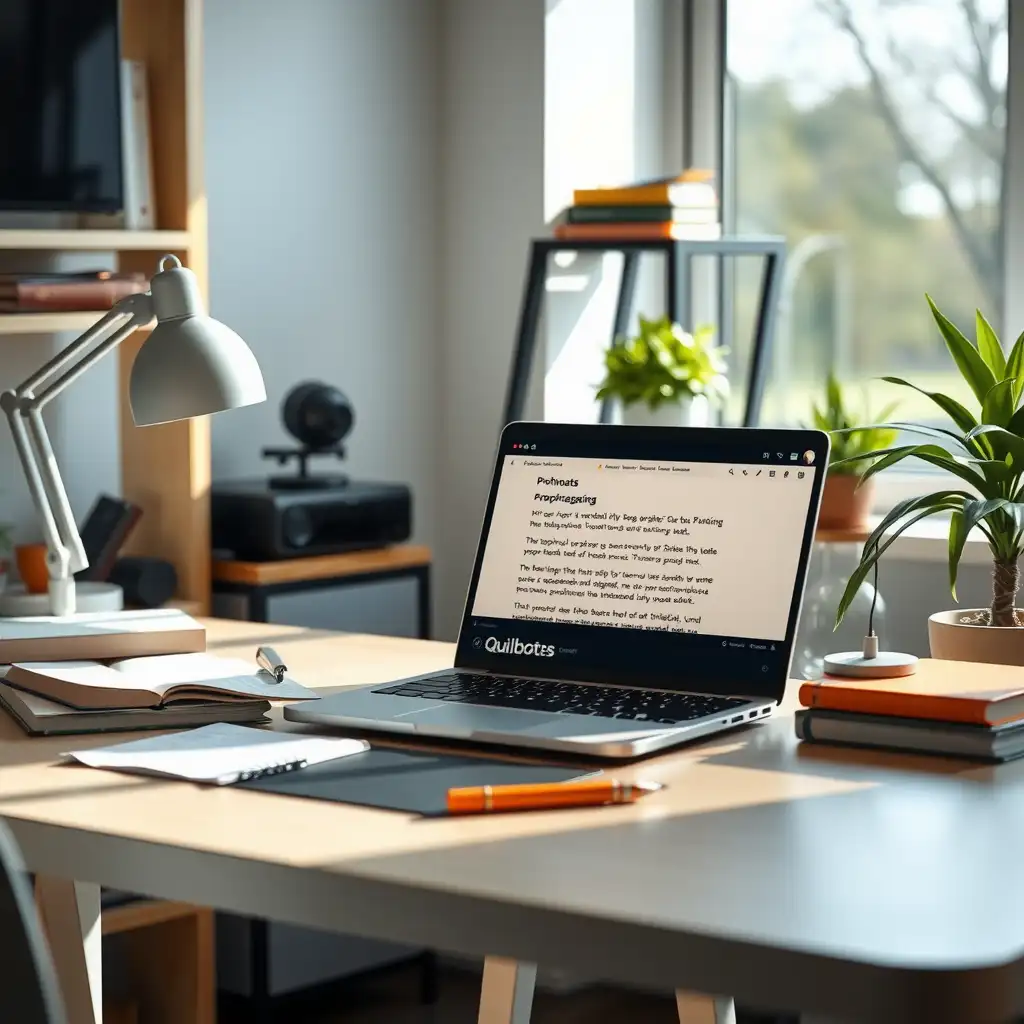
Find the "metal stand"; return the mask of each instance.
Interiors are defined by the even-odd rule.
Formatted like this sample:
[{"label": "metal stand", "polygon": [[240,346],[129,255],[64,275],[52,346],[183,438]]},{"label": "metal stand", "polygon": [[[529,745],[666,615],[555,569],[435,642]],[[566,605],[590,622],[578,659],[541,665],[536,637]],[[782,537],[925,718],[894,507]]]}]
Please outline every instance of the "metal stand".
[{"label": "metal stand", "polygon": [[[733,257],[742,256],[762,256],[764,261],[759,304],[755,323],[743,426],[754,426],[758,423],[767,375],[785,254],[785,240],[778,236],[697,241],[658,240],[645,242],[565,241],[547,238],[532,241],[505,406],[504,424],[522,418],[537,342],[537,336],[546,281],[548,256],[558,252],[622,252],[624,261],[612,332],[612,344],[628,331],[640,253],[653,252],[665,254],[667,311],[671,320],[685,325],[690,317],[691,302],[692,261],[695,256]],[[608,423],[611,417],[610,403],[604,402],[600,411],[599,422]]]}]

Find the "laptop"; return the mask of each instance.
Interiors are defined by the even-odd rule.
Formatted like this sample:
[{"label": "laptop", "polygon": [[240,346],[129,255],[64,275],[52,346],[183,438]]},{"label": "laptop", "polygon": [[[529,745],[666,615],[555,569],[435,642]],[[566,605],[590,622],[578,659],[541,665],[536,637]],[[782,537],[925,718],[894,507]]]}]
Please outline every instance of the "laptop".
[{"label": "laptop", "polygon": [[520,422],[507,425],[501,436],[453,668],[340,693],[284,709],[288,720],[352,730],[570,753],[601,759],[631,759],[767,718],[784,695],[829,449],[827,434],[809,430],[644,427]]}]

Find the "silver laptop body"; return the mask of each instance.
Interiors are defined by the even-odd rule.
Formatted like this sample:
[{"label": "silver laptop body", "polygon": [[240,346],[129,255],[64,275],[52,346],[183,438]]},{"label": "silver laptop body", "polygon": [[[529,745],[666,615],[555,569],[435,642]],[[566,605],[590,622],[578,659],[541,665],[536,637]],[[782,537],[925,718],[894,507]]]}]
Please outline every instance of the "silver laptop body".
[{"label": "silver laptop body", "polygon": [[502,434],[453,669],[342,692],[285,708],[286,719],[352,731],[562,752],[600,759],[629,759],[767,718],[784,694],[828,454],[828,435],[808,430],[631,427],[514,422]]}]

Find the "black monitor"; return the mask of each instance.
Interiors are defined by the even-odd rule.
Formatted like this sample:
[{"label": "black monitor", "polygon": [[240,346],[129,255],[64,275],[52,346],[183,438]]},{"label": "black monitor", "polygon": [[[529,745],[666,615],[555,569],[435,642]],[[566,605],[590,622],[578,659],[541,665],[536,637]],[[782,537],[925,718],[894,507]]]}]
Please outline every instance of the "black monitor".
[{"label": "black monitor", "polygon": [[0,210],[71,210],[85,212],[114,212],[122,209],[122,158],[118,0],[1,0],[0,5]]}]

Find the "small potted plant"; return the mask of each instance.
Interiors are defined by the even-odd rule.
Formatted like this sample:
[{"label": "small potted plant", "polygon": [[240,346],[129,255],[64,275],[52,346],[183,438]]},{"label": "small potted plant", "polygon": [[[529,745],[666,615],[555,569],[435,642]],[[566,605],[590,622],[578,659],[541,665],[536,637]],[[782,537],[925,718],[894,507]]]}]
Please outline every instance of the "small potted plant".
[{"label": "small potted plant", "polygon": [[837,378],[831,372],[827,378],[824,402],[820,408],[817,403],[812,404],[812,426],[832,434],[832,443],[828,473],[823,491],[818,523],[821,528],[836,530],[852,530],[865,528],[873,504],[875,481],[865,476],[871,464],[868,458],[873,452],[887,448],[896,441],[897,431],[888,427],[866,426],[874,419],[887,420],[895,410],[895,404],[888,406],[874,418],[866,412],[858,416],[852,409]]},{"label": "small potted plant", "polygon": [[640,316],[638,334],[608,349],[605,354],[606,374],[596,393],[599,400],[614,399],[620,404],[623,423],[637,425],[700,426],[709,423],[711,403],[723,400],[728,394],[724,349],[713,344],[714,329],[710,326],[699,327],[691,334],[665,317],[657,320],[649,320]]},{"label": "small potted plant", "polygon": [[992,598],[988,608],[938,612],[929,618],[929,635],[932,657],[956,660],[1024,665],[1024,615],[1015,606],[1021,580],[1017,561],[1024,552],[1024,426],[1024,335],[1020,336],[1008,354],[980,310],[976,318],[976,339],[973,343],[928,300],[931,311],[950,355],[976,399],[971,409],[943,393],[927,391],[899,378],[885,376],[886,381],[923,392],[950,419],[950,427],[903,424],[880,424],[881,428],[916,432],[928,442],[902,445],[850,456],[849,463],[871,460],[864,479],[912,457],[956,477],[955,486],[946,485],[918,497],[901,501],[886,515],[865,544],[861,561],[850,579],[838,608],[837,623],[841,621],[858,589],[876,562],[901,533],[926,516],[949,515],[949,585],[955,601],[958,566],[969,534],[976,529],[984,535],[992,556]]}]

